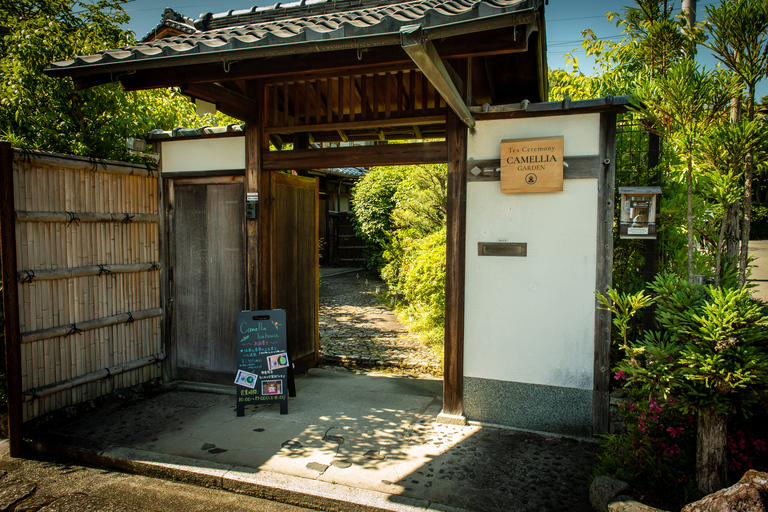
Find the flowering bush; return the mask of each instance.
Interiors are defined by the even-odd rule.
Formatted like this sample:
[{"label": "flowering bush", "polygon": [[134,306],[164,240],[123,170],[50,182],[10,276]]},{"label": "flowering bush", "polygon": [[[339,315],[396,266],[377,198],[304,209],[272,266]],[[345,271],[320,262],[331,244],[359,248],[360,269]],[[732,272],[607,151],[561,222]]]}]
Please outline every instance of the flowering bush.
[{"label": "flowering bush", "polygon": [[[695,463],[696,427],[695,416],[681,412],[676,399],[671,397],[667,399],[643,396],[643,392],[630,392],[631,398],[620,405],[619,412],[624,421],[624,434],[607,436],[601,444],[599,462],[594,474],[604,474],[626,481],[631,484],[640,501],[657,506],[668,507],[672,504],[681,506],[689,501],[695,494],[695,483],[690,479]],[[615,374],[616,380],[623,380],[625,376],[621,371]]]}]

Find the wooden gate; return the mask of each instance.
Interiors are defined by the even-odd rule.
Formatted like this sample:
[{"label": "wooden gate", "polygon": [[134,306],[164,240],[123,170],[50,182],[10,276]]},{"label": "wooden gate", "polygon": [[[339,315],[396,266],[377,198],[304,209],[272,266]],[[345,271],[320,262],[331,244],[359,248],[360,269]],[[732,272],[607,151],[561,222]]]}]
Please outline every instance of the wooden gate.
[{"label": "wooden gate", "polygon": [[223,384],[232,383],[236,370],[236,315],[244,306],[244,204],[242,179],[237,177],[177,179],[170,184],[172,203],[169,238],[173,272],[170,288],[173,301],[172,336],[174,378]]},{"label": "wooden gate", "polygon": [[317,364],[319,353],[318,313],[319,303],[319,245],[318,231],[319,211],[319,187],[316,179],[293,176],[280,173],[272,173],[271,180],[272,212],[271,217],[272,224],[270,249],[271,257],[272,308],[286,309],[288,328],[288,347],[297,372],[301,372]]}]

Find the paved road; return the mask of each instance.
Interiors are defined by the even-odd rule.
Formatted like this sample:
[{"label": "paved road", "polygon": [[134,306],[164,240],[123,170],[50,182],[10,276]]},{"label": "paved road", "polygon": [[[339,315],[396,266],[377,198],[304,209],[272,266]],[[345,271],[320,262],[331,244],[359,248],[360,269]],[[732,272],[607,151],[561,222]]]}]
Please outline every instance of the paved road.
[{"label": "paved road", "polygon": [[768,240],[754,240],[749,243],[750,253],[756,258],[755,265],[752,272],[751,279],[758,287],[753,291],[753,295],[768,304]]},{"label": "paved road", "polygon": [[310,509],[302,508],[229,492],[112,471],[59,462],[49,459],[12,459],[8,454],[6,441],[1,441],[0,447],[0,510],[19,512],[71,512],[206,512],[216,510],[230,512],[302,512]]}]

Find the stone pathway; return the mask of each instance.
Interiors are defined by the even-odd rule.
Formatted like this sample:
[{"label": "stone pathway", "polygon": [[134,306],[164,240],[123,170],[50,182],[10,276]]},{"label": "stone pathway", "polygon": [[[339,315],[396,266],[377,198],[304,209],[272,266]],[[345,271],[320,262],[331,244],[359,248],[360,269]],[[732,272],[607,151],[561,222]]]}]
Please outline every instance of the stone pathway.
[{"label": "stone pathway", "polygon": [[320,363],[326,365],[359,368],[386,368],[399,373],[427,373],[438,376],[442,375],[441,358],[402,325],[393,312],[381,304],[375,293],[377,289],[383,293],[386,285],[372,273],[362,270],[345,273],[323,276],[321,280],[319,316],[320,344]]}]

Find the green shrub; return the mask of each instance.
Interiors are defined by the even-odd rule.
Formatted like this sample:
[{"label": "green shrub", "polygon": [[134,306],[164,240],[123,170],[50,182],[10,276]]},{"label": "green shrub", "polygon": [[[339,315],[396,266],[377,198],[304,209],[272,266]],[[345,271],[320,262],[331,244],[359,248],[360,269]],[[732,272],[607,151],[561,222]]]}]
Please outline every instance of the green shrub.
[{"label": "green shrub", "polygon": [[400,183],[406,178],[408,171],[406,166],[372,168],[355,186],[352,192],[353,210],[353,218],[356,232],[363,240],[367,247],[365,254],[367,267],[374,272],[380,272],[385,263],[382,254],[385,248],[389,243],[393,229],[392,212],[396,205],[395,194]]}]

